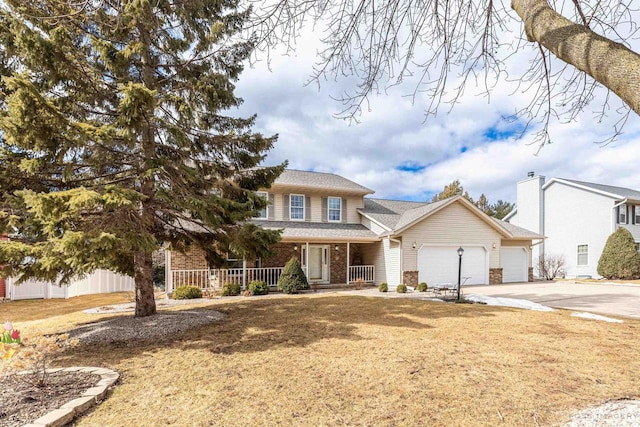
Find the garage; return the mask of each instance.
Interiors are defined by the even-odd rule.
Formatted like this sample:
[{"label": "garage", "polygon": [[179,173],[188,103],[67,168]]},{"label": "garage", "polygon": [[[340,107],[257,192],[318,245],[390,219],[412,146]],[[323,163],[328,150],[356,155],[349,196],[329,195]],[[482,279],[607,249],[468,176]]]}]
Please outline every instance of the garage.
[{"label": "garage", "polygon": [[501,264],[503,271],[502,283],[524,282],[528,282],[528,253],[524,247],[503,247],[500,250]]},{"label": "garage", "polygon": [[[418,276],[419,282],[425,282],[429,284],[442,283],[457,283],[458,279],[458,266],[459,258],[457,252],[458,246],[423,246],[418,253]],[[482,247],[462,245],[464,252],[462,259],[462,264],[461,275],[463,284],[467,285],[484,284],[488,284],[488,262],[486,250]]]}]

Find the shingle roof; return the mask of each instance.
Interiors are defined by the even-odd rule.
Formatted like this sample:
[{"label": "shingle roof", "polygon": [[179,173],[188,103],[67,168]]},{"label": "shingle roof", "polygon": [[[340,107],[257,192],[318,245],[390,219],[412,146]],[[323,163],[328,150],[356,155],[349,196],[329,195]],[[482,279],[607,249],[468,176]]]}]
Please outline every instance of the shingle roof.
[{"label": "shingle roof", "polygon": [[587,182],[567,179],[561,178],[556,178],[559,180],[568,182],[587,187],[591,188],[595,190],[614,194],[615,195],[621,196],[621,198],[626,198],[636,200],[640,200],[640,191],[635,190],[627,188],[601,184]]},{"label": "shingle roof", "polygon": [[540,239],[544,237],[539,234],[504,221],[491,217],[492,220],[505,229],[515,238],[534,239]]},{"label": "shingle roof", "polygon": [[391,230],[395,228],[403,213],[410,210],[427,205],[425,202],[415,202],[391,200],[368,198],[364,198],[364,208],[359,211],[378,222],[385,227]]},{"label": "shingle roof", "polygon": [[268,221],[254,220],[251,222],[266,229],[283,229],[282,238],[325,238],[331,240],[361,239],[374,241],[378,239],[376,234],[361,224],[337,223],[328,223],[284,221]]},{"label": "shingle roof", "polygon": [[339,190],[362,194],[373,194],[374,191],[341,176],[331,173],[304,171],[290,169],[286,169],[274,182],[273,187],[282,186],[309,188]]},{"label": "shingle roof", "polygon": [[395,230],[400,230],[422,217],[435,210],[439,208],[446,203],[450,201],[450,197],[433,203],[431,203],[406,211],[402,214],[395,227],[394,226]]}]

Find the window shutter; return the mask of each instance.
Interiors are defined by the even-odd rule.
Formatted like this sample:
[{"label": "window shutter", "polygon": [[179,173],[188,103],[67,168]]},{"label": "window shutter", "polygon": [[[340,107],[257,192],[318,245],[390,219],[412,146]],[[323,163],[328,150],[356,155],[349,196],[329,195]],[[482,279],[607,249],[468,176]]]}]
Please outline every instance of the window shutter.
[{"label": "window shutter", "polygon": [[341,205],[342,209],[341,218],[343,223],[346,223],[347,221],[347,200],[346,198],[342,198],[341,202],[342,206]]},{"label": "window shutter", "polygon": [[283,219],[285,220],[289,220],[290,209],[289,205],[290,201],[289,194],[284,194],[283,197]]},{"label": "window shutter", "polygon": [[267,215],[269,220],[273,220],[274,219],[275,207],[275,196],[272,192],[268,195],[269,205],[267,208],[268,215]]},{"label": "window shutter", "polygon": [[629,224],[629,212],[628,205],[625,205],[625,214],[626,224]]},{"label": "window shutter", "polygon": [[311,219],[311,198],[310,196],[306,196],[305,199],[305,221],[310,221]]},{"label": "window shutter", "polygon": [[328,220],[328,198],[326,197],[322,197],[322,222],[327,222]]},{"label": "window shutter", "polygon": [[617,206],[616,209],[616,221],[614,222],[619,223],[620,215],[620,206]]},{"label": "window shutter", "polygon": [[635,224],[636,223],[635,218],[635,210],[636,206],[634,205],[632,206],[631,207],[631,224]]}]

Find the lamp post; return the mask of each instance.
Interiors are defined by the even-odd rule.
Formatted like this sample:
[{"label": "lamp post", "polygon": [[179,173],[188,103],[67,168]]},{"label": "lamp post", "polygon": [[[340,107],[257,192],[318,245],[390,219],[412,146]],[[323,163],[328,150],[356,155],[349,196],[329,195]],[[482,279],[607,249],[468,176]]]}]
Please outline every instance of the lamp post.
[{"label": "lamp post", "polygon": [[459,257],[458,279],[457,295],[457,299],[459,302],[460,298],[461,276],[461,264],[462,256],[465,250],[461,247],[459,247],[457,251],[457,253]]}]

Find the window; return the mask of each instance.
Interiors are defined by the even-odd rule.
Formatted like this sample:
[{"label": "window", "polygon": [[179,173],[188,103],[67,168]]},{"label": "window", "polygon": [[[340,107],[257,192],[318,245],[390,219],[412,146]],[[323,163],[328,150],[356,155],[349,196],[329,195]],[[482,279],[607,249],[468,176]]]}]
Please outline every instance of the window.
[{"label": "window", "polygon": [[626,205],[623,205],[619,206],[619,215],[618,222],[621,224],[625,224],[626,222],[626,212],[627,208]]},{"label": "window", "polygon": [[[258,212],[256,218],[263,219],[267,219],[268,217],[268,206]],[[268,193],[259,191],[259,192],[255,193],[260,197],[265,198],[263,199],[268,200]]]},{"label": "window", "polygon": [[290,220],[305,220],[305,210],[304,206],[305,202],[305,198],[303,195],[299,195],[292,194],[290,197]]},{"label": "window", "polygon": [[343,219],[341,217],[342,207],[342,199],[338,197],[328,197],[328,214],[327,212],[328,221],[339,222]]},{"label": "window", "polygon": [[588,265],[588,245],[578,245],[577,248],[577,265],[579,266],[583,266]]},{"label": "window", "polygon": [[640,206],[634,206],[633,208],[635,219],[634,224],[640,225]]}]

